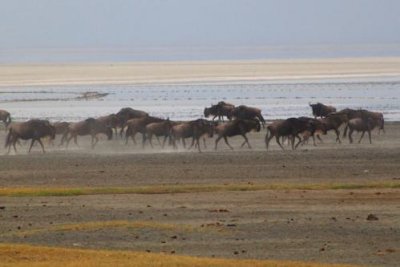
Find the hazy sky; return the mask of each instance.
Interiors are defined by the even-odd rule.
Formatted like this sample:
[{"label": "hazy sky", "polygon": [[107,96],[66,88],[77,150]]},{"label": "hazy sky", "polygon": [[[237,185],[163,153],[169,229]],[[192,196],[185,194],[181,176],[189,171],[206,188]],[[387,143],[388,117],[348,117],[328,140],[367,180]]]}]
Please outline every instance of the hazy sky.
[{"label": "hazy sky", "polygon": [[109,47],[172,46],[244,46],[318,44],[400,44],[400,0],[394,0],[107,0],[0,0],[0,49],[25,48],[69,48],[94,47],[105,48]]}]

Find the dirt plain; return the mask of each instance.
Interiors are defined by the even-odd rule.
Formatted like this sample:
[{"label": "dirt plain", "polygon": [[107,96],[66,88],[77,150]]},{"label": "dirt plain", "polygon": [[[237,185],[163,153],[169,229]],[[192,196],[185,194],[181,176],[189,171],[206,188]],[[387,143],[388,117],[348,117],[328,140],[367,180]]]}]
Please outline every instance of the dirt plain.
[{"label": "dirt plain", "polygon": [[[240,149],[241,136],[229,140],[236,150],[232,151],[221,141],[217,152],[213,150],[213,140],[208,140],[208,148],[202,152],[154,148],[141,149],[130,143],[126,147],[120,139],[108,141],[103,139],[95,149],[91,151],[88,138],[79,139],[80,147],[72,145],[68,150],[56,146],[47,148],[47,154],[41,155],[38,145],[30,155],[26,154],[27,144],[22,143],[18,154],[0,156],[0,185],[2,189],[15,188],[56,188],[121,187],[177,185],[281,184],[287,185],[290,189],[243,191],[227,191],[157,194],[101,194],[97,195],[0,197],[0,243],[22,243],[85,248],[124,249],[210,257],[295,260],[380,266],[398,266],[400,253],[400,123],[387,123],[385,135],[374,132],[372,146],[365,138],[361,144],[348,144],[347,138],[340,144],[335,143],[333,134],[329,133],[317,147],[308,144],[295,151],[288,149],[282,152],[273,140],[271,149],[266,151],[264,141],[265,131],[248,135],[253,149]],[[343,189],[327,189],[301,190],[300,185],[343,185]],[[367,189],[351,188],[355,184],[369,184],[378,185]],[[0,140],[6,135],[2,131]],[[383,184],[395,185],[378,187]],[[2,147],[0,153],[6,154]]]}]

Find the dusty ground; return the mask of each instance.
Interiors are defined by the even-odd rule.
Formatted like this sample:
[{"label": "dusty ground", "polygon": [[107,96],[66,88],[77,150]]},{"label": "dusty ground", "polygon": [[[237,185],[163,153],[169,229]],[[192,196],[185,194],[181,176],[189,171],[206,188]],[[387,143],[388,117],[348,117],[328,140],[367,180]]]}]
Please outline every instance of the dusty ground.
[{"label": "dusty ground", "polygon": [[[170,253],[205,256],[244,258],[308,260],[323,262],[397,266],[400,259],[400,189],[312,190],[275,190],[236,192],[209,192],[151,195],[103,195],[60,197],[0,197],[0,242],[12,242],[81,247],[162,251]],[[208,149],[203,153],[154,149],[143,150],[131,144],[124,146],[122,140],[102,141],[94,150],[90,150],[86,139],[81,141],[81,148],[73,146],[69,149],[50,147],[45,155],[39,154],[39,147],[30,155],[26,155],[27,144],[19,148],[20,154],[0,157],[0,187],[99,187],[174,184],[235,184],[242,183],[265,184],[275,183],[294,184],[326,184],[331,183],[350,184],[400,182],[400,123],[387,124],[385,135],[373,134],[373,144],[369,145],[366,138],[362,144],[349,145],[347,139],[341,144],[335,144],[333,135],[329,134],[318,147],[307,145],[296,151],[281,151],[274,142],[270,151],[266,151],[263,142],[265,132],[250,134],[250,141],[254,149],[238,149],[241,138],[232,138],[232,144],[238,148],[230,152],[222,141],[217,152],[212,150],[212,141],[208,140]],[[147,222],[143,227],[129,226],[129,222]],[[367,220],[368,214],[374,214],[379,220]],[[71,224],[69,229],[61,228],[63,224]]]}]

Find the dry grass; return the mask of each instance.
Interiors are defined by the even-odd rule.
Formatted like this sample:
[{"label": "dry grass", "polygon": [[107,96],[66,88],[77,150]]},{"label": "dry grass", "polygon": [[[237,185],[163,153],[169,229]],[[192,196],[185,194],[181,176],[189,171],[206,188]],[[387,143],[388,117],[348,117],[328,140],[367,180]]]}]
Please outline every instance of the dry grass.
[{"label": "dry grass", "polygon": [[33,187],[25,188],[16,188],[12,187],[6,188],[0,188],[0,196],[21,197],[61,196],[97,195],[118,194],[163,194],[186,193],[209,192],[234,191],[249,191],[272,190],[311,190],[366,189],[393,189],[400,188],[400,182],[392,182],[378,183],[361,183],[359,184],[347,183],[306,184],[228,184],[224,185],[212,184],[175,185],[158,185],[127,187],[95,187],[73,188],[61,188],[57,187],[53,188],[39,188]]},{"label": "dry grass", "polygon": [[37,246],[9,244],[0,244],[0,266],[11,266],[15,267],[24,266],[29,266],[33,267],[40,266],[49,266],[53,267],[64,266],[74,267],[75,266],[97,266],[115,266],[148,267],[146,266],[157,267],[165,266],[174,267],[187,267],[205,266],[210,267],[214,266],[223,267],[234,267],[238,266],[243,267],[273,267],[303,267],[308,266],[312,267],[333,266],[351,266],[349,265],[334,265],[315,263],[293,262],[285,261],[263,260],[245,260],[223,259],[201,258],[186,256],[169,255],[158,253],[152,253],[124,251],[91,250],[64,248],[56,248]]}]

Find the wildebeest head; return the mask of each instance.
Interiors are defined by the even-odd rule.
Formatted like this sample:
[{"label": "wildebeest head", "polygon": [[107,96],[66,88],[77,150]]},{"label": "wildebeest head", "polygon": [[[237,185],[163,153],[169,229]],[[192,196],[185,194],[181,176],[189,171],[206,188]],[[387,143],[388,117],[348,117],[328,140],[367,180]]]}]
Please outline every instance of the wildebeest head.
[{"label": "wildebeest head", "polygon": [[209,117],[210,115],[210,108],[207,108],[207,106],[204,110],[204,115],[205,117]]}]

